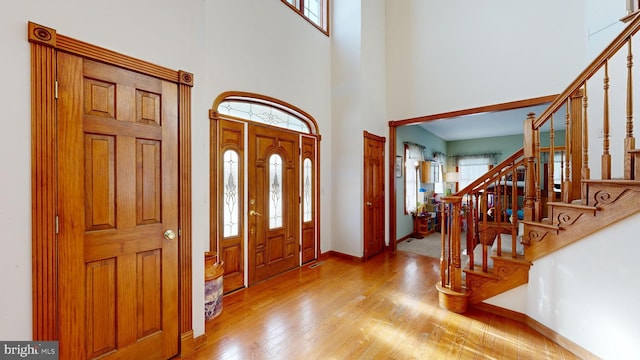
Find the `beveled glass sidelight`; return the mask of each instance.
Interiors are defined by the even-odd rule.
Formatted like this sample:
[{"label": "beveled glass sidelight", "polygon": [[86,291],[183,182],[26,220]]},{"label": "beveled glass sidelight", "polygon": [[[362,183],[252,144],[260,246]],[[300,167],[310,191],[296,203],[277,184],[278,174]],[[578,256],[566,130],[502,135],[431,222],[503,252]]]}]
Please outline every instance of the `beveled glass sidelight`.
[{"label": "beveled glass sidelight", "polygon": [[239,233],[238,190],[238,173],[239,169],[238,154],[235,150],[226,150],[223,155],[223,174],[224,182],[223,186],[224,210],[223,236],[226,237],[233,236],[237,236]]},{"label": "beveled glass sidelight", "polygon": [[312,161],[308,158],[306,158],[303,163],[303,221],[306,222],[312,221],[313,212],[312,209],[313,204],[312,187],[312,175],[313,177],[312,168]]}]

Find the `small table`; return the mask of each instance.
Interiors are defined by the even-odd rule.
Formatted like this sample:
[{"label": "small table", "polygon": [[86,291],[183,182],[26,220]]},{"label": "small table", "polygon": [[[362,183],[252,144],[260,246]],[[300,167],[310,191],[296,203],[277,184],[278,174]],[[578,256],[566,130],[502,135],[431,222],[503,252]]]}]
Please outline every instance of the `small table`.
[{"label": "small table", "polygon": [[413,217],[414,223],[414,227],[412,237],[417,238],[422,238],[434,232],[433,225],[433,217],[429,214],[422,215],[414,215]]}]

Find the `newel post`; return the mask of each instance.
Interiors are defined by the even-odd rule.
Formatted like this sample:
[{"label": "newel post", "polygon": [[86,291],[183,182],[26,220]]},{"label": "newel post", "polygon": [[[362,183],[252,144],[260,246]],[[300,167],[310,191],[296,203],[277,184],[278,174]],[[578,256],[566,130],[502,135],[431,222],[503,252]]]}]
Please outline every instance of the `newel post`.
[{"label": "newel post", "polygon": [[441,217],[442,221],[441,230],[442,236],[440,265],[441,273],[441,278],[436,287],[439,292],[439,303],[442,308],[459,313],[465,312],[467,307],[468,299],[470,292],[462,286],[461,240],[461,226],[462,196],[447,196],[440,198],[443,200]]}]

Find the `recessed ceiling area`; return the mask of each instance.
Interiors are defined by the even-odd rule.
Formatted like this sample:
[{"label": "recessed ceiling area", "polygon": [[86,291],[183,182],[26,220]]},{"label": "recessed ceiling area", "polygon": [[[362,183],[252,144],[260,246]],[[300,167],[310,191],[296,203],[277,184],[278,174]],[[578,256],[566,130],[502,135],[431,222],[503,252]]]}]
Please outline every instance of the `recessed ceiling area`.
[{"label": "recessed ceiling area", "polygon": [[[501,136],[523,134],[523,123],[526,118],[528,113],[532,112],[537,116],[541,114],[551,103],[544,104],[514,109],[491,112],[486,112],[461,116],[429,121],[418,124],[418,125],[444,140],[449,141],[483,138]],[[560,121],[554,126],[556,130],[564,129],[564,121]]]}]

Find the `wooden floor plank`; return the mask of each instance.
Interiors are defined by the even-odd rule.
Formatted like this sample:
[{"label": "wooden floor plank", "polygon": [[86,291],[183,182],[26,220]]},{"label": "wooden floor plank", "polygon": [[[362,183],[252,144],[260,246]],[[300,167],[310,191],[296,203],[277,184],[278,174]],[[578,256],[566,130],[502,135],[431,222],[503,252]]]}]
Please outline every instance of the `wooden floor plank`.
[{"label": "wooden floor plank", "polygon": [[272,278],[224,297],[222,314],[206,324],[207,344],[184,359],[191,360],[214,359],[462,359],[577,359],[572,354],[527,326],[518,322],[472,308],[464,315],[446,311],[438,306],[438,295],[435,285],[439,278],[439,264],[437,259],[399,251],[395,256],[384,252],[360,264],[338,257],[329,257],[319,266],[311,268],[307,265]]}]

